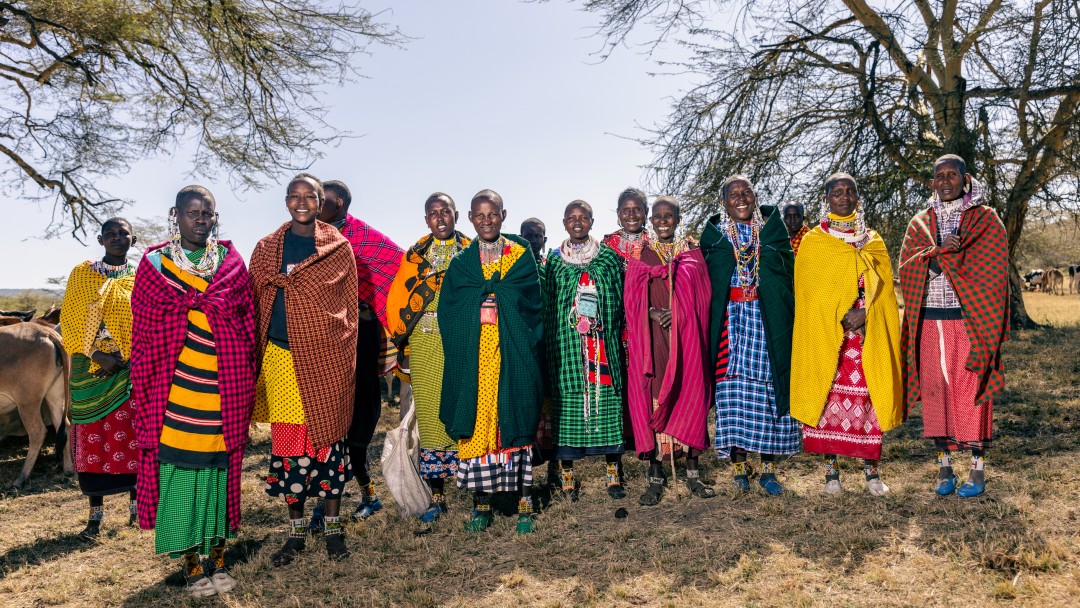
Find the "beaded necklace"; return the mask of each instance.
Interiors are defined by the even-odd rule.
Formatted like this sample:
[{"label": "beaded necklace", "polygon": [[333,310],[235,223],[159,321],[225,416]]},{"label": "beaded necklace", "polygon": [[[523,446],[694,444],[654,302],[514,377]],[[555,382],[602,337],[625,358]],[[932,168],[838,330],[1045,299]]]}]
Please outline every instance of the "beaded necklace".
[{"label": "beaded necklace", "polygon": [[586,266],[599,254],[599,243],[590,236],[586,242],[578,244],[573,243],[568,239],[563,242],[560,248],[560,255],[564,262],[576,266]]},{"label": "beaded necklace", "polygon": [[687,250],[689,244],[684,240],[674,240],[669,243],[664,243],[657,240],[649,242],[651,247],[664,265],[670,264],[673,258]]},{"label": "beaded necklace", "polygon": [[735,257],[739,287],[752,293],[756,292],[756,287],[758,283],[758,264],[754,263],[760,252],[760,224],[756,222],[751,223],[751,232],[748,242],[744,245],[741,241],[738,229],[735,222],[730,222],[727,227],[727,235],[733,246],[733,252]]},{"label": "beaded necklace", "polygon": [[425,256],[431,267],[430,272],[433,273],[445,271],[452,258],[459,253],[462,249],[456,238],[451,237],[450,239],[444,240],[433,237],[432,242]]},{"label": "beaded necklace", "polygon": [[500,260],[502,256],[504,245],[504,238],[501,234],[495,241],[489,243],[478,238],[479,255],[482,267]]}]

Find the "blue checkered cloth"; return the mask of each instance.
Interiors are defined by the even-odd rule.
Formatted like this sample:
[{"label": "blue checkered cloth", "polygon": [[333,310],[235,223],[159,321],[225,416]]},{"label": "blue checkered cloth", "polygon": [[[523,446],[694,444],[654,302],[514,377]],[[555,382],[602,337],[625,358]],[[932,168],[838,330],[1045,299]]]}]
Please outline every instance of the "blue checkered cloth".
[{"label": "blue checkered cloth", "polygon": [[497,462],[499,455],[492,454],[459,461],[456,476],[458,487],[469,492],[520,492],[523,487],[532,486],[532,466],[531,449],[521,449],[502,456],[503,462]]},{"label": "blue checkered cloth", "polygon": [[[800,425],[788,415],[777,418],[775,394],[766,342],[766,335],[759,302],[729,302],[727,308],[727,321],[730,353],[727,377],[716,385],[715,399],[716,415],[716,430],[714,446],[720,458],[727,458],[733,446],[752,452],[771,454],[795,454],[800,448]],[[737,268],[730,282],[732,286],[740,285]],[[736,224],[741,241],[743,236],[743,225]]]}]

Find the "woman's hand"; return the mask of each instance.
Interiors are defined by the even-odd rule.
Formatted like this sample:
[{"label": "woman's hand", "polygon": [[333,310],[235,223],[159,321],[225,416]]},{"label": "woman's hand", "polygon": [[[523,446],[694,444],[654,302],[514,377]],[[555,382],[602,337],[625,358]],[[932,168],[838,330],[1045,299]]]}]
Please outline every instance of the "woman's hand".
[{"label": "woman's hand", "polygon": [[671,323],[671,310],[667,309],[649,308],[649,316],[651,320],[658,323],[665,330],[669,330]]},{"label": "woman's hand", "polygon": [[959,234],[948,234],[943,241],[940,249],[945,252],[954,252],[959,251],[961,244],[961,240]]},{"label": "woman's hand", "polygon": [[844,330],[848,332],[855,332],[861,330],[865,324],[866,316],[866,310],[859,308],[851,308],[844,316],[841,320],[841,325]]},{"label": "woman's hand", "polygon": [[101,368],[94,373],[95,377],[101,378],[109,376],[118,372],[124,367],[125,363],[119,353],[106,353],[95,350],[91,356],[91,360]]}]

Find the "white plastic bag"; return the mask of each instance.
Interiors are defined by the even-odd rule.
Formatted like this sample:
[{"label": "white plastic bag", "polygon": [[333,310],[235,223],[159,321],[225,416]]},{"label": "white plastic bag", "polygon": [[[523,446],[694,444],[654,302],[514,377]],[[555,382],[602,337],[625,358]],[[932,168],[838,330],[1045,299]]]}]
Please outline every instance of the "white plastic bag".
[{"label": "white plastic bag", "polygon": [[419,517],[430,507],[431,491],[419,474],[419,438],[415,415],[415,406],[412,395],[411,385],[403,382],[401,392],[402,421],[400,425],[387,433],[381,460],[384,481],[389,488],[401,514]]}]

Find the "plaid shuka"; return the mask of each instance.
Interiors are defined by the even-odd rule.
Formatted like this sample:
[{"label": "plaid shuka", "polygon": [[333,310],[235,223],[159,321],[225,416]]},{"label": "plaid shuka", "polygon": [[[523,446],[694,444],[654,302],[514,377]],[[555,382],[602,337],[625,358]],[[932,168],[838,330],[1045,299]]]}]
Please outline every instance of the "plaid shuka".
[{"label": "plaid shuka", "polygon": [[[610,446],[622,443],[623,429],[622,412],[623,361],[621,337],[624,323],[623,304],[623,276],[620,257],[611,249],[603,245],[596,256],[584,267],[566,263],[560,255],[551,254],[544,270],[544,291],[548,294],[544,307],[545,348],[549,384],[554,403],[557,422],[556,444],[560,446],[589,447]],[[586,272],[596,287],[598,299],[598,316],[603,335],[602,345],[607,357],[607,368],[612,384],[601,383],[597,388],[595,370],[591,369],[592,361],[586,362],[583,347],[584,336],[574,327],[578,318],[574,308],[582,276]],[[587,419],[584,411],[586,390],[589,394],[591,415]],[[589,350],[590,357],[594,356],[595,343]],[[586,382],[587,368],[591,379]]]},{"label": "plaid shuka", "polygon": [[[136,412],[134,424],[141,454],[137,495],[140,528],[154,530],[159,499],[159,444],[172,377],[188,330],[188,310],[199,309],[206,315],[211,327],[217,351],[223,432],[228,453],[227,509],[230,529],[237,530],[240,524],[240,477],[255,392],[254,322],[251,280],[242,258],[230,241],[221,241],[226,250],[220,266],[203,294],[193,289],[180,291],[144,256],[140,264],[132,294],[133,338],[131,365],[132,403]],[[160,250],[166,245],[161,243],[146,252]]]},{"label": "plaid shuka", "polygon": [[[906,374],[905,407],[909,407],[921,398],[917,342],[921,312],[924,307],[930,258],[936,257],[960,301],[971,349],[965,367],[980,377],[976,404],[985,403],[1004,392],[1004,376],[1000,347],[1007,338],[1009,320],[1008,246],[1005,228],[994,210],[982,204],[971,206],[963,211],[957,231],[961,241],[959,252],[942,251],[937,240],[939,234],[937,214],[932,206],[916,215],[909,224],[901,251],[899,269],[903,299],[905,303],[901,345]],[[972,178],[972,196],[982,191],[980,186]]]},{"label": "plaid shuka", "polygon": [[469,492],[483,492],[487,493],[502,492],[520,492],[523,487],[532,486],[532,464],[531,449],[526,448],[507,452],[501,452],[459,461],[455,475],[458,487]]},{"label": "plaid shuka", "polygon": [[383,326],[387,326],[386,308],[388,293],[402,260],[404,251],[390,239],[363,221],[347,213],[345,222],[340,232],[348,241],[353,251],[356,267],[358,299],[375,312]]},{"label": "plaid shuka", "polygon": [[261,365],[274,301],[279,287],[284,289],[288,334],[307,427],[313,444],[318,447],[329,446],[345,437],[351,423],[355,396],[358,306],[355,296],[357,277],[353,267],[354,259],[347,240],[331,225],[316,221],[315,236],[316,253],[295,266],[289,274],[280,273],[285,235],[292,222],[285,222],[278,230],[259,241],[251,257],[251,273],[255,297],[255,312],[257,321],[256,354]]}]

